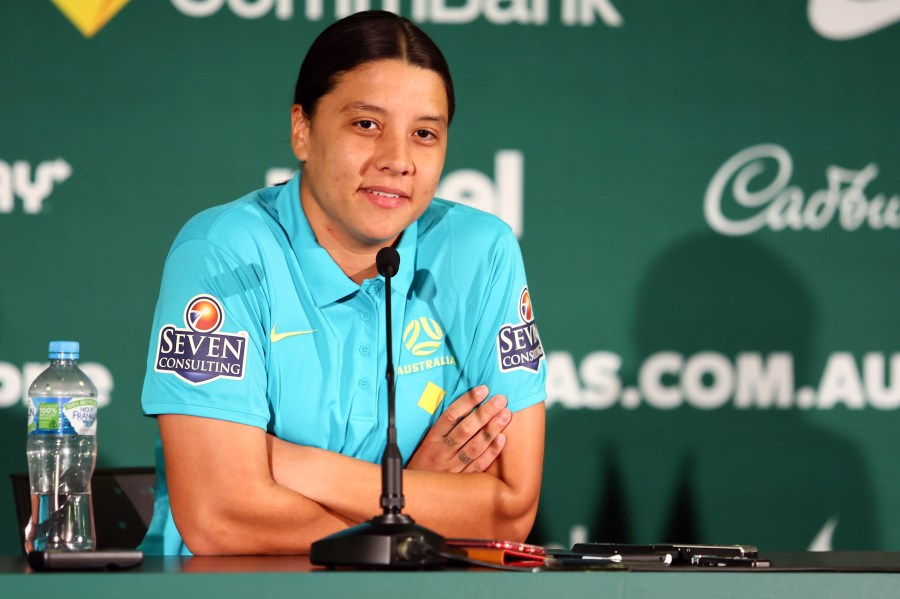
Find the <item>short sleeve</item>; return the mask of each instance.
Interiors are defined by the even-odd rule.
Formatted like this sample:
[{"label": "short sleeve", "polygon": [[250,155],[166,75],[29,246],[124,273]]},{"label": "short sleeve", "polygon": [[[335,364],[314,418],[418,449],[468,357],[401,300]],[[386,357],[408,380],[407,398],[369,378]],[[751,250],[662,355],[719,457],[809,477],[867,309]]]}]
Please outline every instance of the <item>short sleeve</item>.
[{"label": "short sleeve", "polygon": [[142,397],[142,407],[146,415],[177,414],[215,418],[267,429],[270,418],[270,410],[266,396],[265,322],[268,317],[261,267],[252,260],[238,260],[224,249],[208,239],[190,239],[176,244],[166,260],[159,297],[155,312]]},{"label": "short sleeve", "polygon": [[473,384],[486,384],[492,395],[501,394],[507,396],[509,409],[515,412],[544,400],[546,396],[546,368],[543,348],[539,337],[523,262],[517,240],[510,231],[498,239],[494,250],[487,281],[483,288],[482,309],[474,340],[469,365],[478,375],[469,372],[468,376]]}]

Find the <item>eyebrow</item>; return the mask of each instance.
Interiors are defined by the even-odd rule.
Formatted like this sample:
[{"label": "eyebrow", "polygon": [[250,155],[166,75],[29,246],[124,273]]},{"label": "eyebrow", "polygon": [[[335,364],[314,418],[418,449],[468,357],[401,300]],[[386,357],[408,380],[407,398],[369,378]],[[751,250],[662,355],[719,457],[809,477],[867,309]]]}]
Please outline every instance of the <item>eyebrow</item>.
[{"label": "eyebrow", "polygon": [[[372,112],[384,116],[388,116],[388,111],[382,107],[364,102],[349,103],[340,110],[344,113],[361,112]],[[433,122],[447,126],[447,118],[441,115],[431,115],[427,114],[416,117],[416,121],[424,121]]]}]

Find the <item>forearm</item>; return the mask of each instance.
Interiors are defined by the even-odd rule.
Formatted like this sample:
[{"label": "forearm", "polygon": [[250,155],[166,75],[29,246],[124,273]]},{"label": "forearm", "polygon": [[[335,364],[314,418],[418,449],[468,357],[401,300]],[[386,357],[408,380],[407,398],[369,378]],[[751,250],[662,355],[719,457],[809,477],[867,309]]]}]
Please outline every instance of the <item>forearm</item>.
[{"label": "forearm", "polygon": [[356,522],[342,516],[291,490],[273,482],[269,484],[253,486],[243,485],[239,493],[224,497],[182,505],[173,502],[173,516],[187,547],[196,555],[260,554],[308,554],[312,542]]},{"label": "forearm", "polygon": [[[491,473],[458,474],[405,470],[403,483],[406,506],[404,510],[420,524],[448,537],[502,538],[523,540],[532,526],[537,506],[537,493],[527,489],[516,488]],[[324,450],[295,445],[276,439],[272,445],[272,473],[277,482],[348,518],[362,521],[382,512],[379,503],[381,485],[380,466]]]},{"label": "forearm", "polygon": [[219,420],[179,415],[161,415],[159,420],[164,452],[169,500],[174,520],[183,541],[194,554],[206,555],[283,553],[288,554],[307,553],[312,541],[344,528],[353,521],[275,482],[272,478],[268,461],[267,436],[262,429]]}]

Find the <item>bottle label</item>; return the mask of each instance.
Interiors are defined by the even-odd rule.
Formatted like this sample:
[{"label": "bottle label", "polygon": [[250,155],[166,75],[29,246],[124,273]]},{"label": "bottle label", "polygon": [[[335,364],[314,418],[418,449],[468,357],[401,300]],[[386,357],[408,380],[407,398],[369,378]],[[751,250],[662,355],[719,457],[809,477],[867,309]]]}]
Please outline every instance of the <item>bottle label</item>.
[{"label": "bottle label", "polygon": [[93,398],[47,397],[29,398],[28,417],[28,434],[59,434],[96,435],[97,419],[97,400]]}]

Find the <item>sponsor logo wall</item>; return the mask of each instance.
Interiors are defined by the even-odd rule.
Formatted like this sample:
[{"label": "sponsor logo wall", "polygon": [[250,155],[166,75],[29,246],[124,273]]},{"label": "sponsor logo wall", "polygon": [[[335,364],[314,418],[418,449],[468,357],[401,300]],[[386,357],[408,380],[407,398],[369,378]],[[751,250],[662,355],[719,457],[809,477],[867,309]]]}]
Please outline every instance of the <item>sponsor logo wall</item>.
[{"label": "sponsor logo wall", "polygon": [[[86,370],[99,388],[98,430],[101,468],[151,464],[156,424],[140,415],[140,393],[148,354],[155,355],[157,368],[195,384],[243,376],[245,337],[230,327],[215,297],[192,298],[181,321],[150,331],[163,260],[178,229],[194,212],[290,177],[296,168],[288,144],[289,106],[296,69],[316,33],[334,19],[369,7],[395,11],[421,24],[443,47],[455,76],[458,107],[439,195],[494,213],[509,224],[520,240],[529,276],[518,314],[497,333],[498,368],[534,370],[543,358],[548,366],[548,432],[541,505],[532,541],[564,545],[579,541],[752,543],[766,550],[829,549],[900,549],[898,431],[900,427],[900,266],[899,79],[890,59],[900,51],[900,0],[837,0],[671,3],[636,0],[116,0],[43,0],[0,7],[0,54],[7,58],[0,109],[0,474],[25,471],[26,388],[44,366],[48,340],[79,339]],[[444,341],[441,314],[416,315],[395,331],[411,358],[398,365],[398,376],[457,364]],[[0,523],[0,553],[18,553],[12,516]],[[438,387],[423,394],[419,405],[429,411],[446,398]],[[0,513],[13,514],[11,493],[0,493]],[[532,302],[541,319],[540,339],[533,327]],[[272,340],[302,332],[271,330]]]}]

